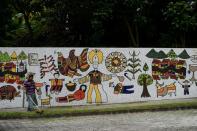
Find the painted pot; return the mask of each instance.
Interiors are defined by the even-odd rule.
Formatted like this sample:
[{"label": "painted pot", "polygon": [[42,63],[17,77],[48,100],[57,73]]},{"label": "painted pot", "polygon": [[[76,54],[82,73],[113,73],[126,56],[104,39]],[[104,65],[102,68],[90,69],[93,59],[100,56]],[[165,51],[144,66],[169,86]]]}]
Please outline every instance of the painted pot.
[{"label": "painted pot", "polygon": [[74,91],[76,88],[76,83],[71,83],[73,82],[69,81],[70,82],[65,84],[68,90],[70,91]]}]

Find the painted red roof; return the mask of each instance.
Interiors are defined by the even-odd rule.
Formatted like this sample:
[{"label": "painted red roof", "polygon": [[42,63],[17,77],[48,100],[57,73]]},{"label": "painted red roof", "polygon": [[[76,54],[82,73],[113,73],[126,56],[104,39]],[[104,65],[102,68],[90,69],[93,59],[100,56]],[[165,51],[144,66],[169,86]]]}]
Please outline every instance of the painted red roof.
[{"label": "painted red roof", "polygon": [[177,64],[181,64],[181,65],[185,64],[185,61],[183,60],[179,60]]},{"label": "painted red roof", "polygon": [[157,64],[161,63],[161,61],[157,59],[154,59],[152,62],[152,63]]},{"label": "painted red roof", "polygon": [[12,62],[8,63],[6,63],[4,67],[16,67],[16,65]]}]

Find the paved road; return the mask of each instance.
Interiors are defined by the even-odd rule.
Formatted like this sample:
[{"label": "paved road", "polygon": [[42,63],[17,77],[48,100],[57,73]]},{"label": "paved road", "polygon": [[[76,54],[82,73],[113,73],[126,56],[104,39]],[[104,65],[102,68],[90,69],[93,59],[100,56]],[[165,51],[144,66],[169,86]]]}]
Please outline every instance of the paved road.
[{"label": "paved road", "polygon": [[60,118],[40,119],[25,119],[19,120],[21,119],[11,120],[0,120],[0,131],[197,131],[197,110],[181,110],[179,111],[156,112],[133,113],[122,114],[104,115],[91,116],[73,117],[66,118],[64,117]]}]

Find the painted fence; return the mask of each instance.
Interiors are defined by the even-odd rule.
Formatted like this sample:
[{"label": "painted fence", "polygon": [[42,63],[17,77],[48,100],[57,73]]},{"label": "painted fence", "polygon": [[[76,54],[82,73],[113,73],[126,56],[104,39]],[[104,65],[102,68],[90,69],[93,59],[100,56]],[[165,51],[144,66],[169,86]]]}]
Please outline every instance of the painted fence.
[{"label": "painted fence", "polygon": [[197,68],[197,49],[184,49],[178,48],[174,49],[168,48],[87,48],[0,48],[0,108],[20,107],[27,106],[25,94],[21,88],[27,72],[35,72],[35,78],[36,86],[42,93],[37,96],[38,102],[40,106],[56,106],[79,105],[114,103],[120,103],[151,100],[171,99],[195,97],[197,96],[197,78],[196,74]]}]

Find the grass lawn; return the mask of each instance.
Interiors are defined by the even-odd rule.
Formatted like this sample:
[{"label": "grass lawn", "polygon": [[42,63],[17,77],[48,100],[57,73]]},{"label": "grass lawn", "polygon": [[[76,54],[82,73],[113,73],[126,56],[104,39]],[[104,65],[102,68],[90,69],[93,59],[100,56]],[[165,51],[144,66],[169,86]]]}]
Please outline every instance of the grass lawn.
[{"label": "grass lawn", "polygon": [[173,100],[169,101],[165,100],[152,102],[129,103],[121,104],[100,105],[83,106],[63,107],[59,107],[43,108],[44,112],[43,114],[39,114],[35,112],[14,112],[6,111],[0,112],[0,119],[6,119],[25,118],[33,118],[52,117],[74,116],[93,115],[102,114],[121,113],[135,112],[152,111],[163,111],[168,110],[187,109],[197,109],[197,99],[190,99],[192,100],[176,101]]}]

